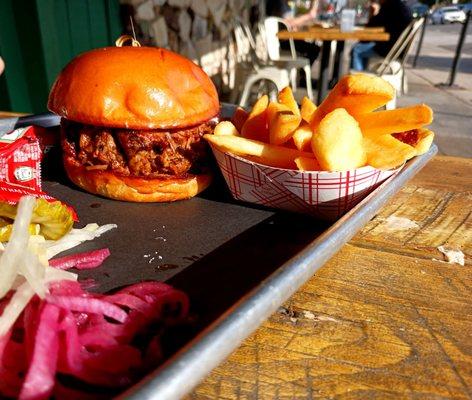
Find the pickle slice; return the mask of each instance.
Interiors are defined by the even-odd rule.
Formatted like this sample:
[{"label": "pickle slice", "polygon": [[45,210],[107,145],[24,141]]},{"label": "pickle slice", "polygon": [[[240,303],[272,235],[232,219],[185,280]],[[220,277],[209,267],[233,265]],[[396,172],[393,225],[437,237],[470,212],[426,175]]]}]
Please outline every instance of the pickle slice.
[{"label": "pickle slice", "polygon": [[[13,225],[14,224],[7,224],[0,227],[0,242],[4,242],[9,240],[11,233]],[[31,236],[32,235],[38,235],[40,232],[40,225],[38,224],[30,224],[28,229]],[[1,220],[0,223],[1,225]]]},{"label": "pickle slice", "polygon": [[[33,212],[30,228],[30,233],[43,235],[47,239],[56,240],[62,237],[71,230],[73,223],[73,218],[71,212],[63,204],[58,201],[53,202],[49,202],[43,199],[36,199],[36,203]],[[17,206],[6,203],[0,203],[0,218],[6,218],[13,219],[15,218]],[[10,235],[11,229],[6,225],[0,232],[5,228],[5,235]],[[32,225],[39,225],[39,232],[37,232],[37,228],[32,228]],[[6,241],[2,234],[0,241]]]}]

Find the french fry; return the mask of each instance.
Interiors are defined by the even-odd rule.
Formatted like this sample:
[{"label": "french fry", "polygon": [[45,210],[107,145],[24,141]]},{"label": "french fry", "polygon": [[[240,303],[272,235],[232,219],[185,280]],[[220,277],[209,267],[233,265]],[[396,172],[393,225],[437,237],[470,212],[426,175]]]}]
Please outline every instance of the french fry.
[{"label": "french fry", "polygon": [[326,171],[345,171],[361,167],[367,164],[380,169],[387,169],[396,167],[415,155],[426,153],[432,144],[434,133],[422,127],[432,122],[432,110],[423,104],[396,110],[382,111],[374,111],[395,97],[394,89],[389,83],[378,77],[362,74],[344,76],[318,108],[308,97],[304,97],[299,108],[289,87],[284,88],[278,95],[278,102],[269,102],[268,97],[263,96],[257,100],[249,114],[243,108],[238,108],[230,121],[223,121],[215,127],[214,135],[204,135],[205,139],[215,148],[238,155],[265,165],[281,168],[297,168],[301,171],[321,170]]},{"label": "french fry", "polygon": [[392,85],[379,77],[362,74],[346,75],[341,79],[318,107],[312,117],[311,125],[313,132],[316,132],[321,121],[327,114],[338,108],[344,108],[353,117],[370,112],[384,105],[389,101],[393,99],[395,95],[395,91]]},{"label": "french fry", "polygon": [[363,137],[357,121],[344,109],[340,108],[333,111],[325,116],[319,125],[318,131],[313,133],[312,142],[312,149],[322,169],[329,171],[344,171],[357,168],[366,164],[366,156],[363,144]]},{"label": "french fry", "polygon": [[356,118],[363,134],[365,136],[374,138],[386,134],[398,133],[420,128],[431,123],[433,118],[433,111],[426,105],[422,104],[409,107],[392,110],[380,111],[372,112],[361,115]]},{"label": "french fry", "polygon": [[302,121],[298,128],[295,131],[292,137],[294,143],[297,149],[301,151],[310,151],[311,147],[312,131],[309,124],[305,121]]},{"label": "french fry", "polygon": [[269,134],[270,136],[270,143],[277,145],[285,144],[293,135],[300,123],[302,117],[292,114],[278,113],[270,126]]},{"label": "french fry", "polygon": [[414,147],[416,151],[416,155],[421,155],[427,152],[431,146],[434,138],[434,133],[431,131],[427,129],[420,129],[418,133],[419,135],[419,139],[417,143],[416,143]]},{"label": "french fry", "polygon": [[407,160],[415,156],[417,153],[414,147],[400,141],[389,134],[374,138],[364,137],[364,145],[367,155],[367,164],[379,169],[389,169],[397,167],[403,164]]},{"label": "french fry", "polygon": [[270,124],[271,120],[275,119],[276,114],[279,113],[284,113],[293,114],[289,108],[284,104],[276,102],[269,102],[269,104],[267,108],[267,117],[269,125],[269,130],[270,128]]},{"label": "french fry", "polygon": [[208,142],[224,152],[230,152],[245,157],[249,156],[253,159],[262,164],[280,168],[295,169],[296,165],[294,160],[298,157],[314,158],[314,154],[307,152],[301,152],[297,150],[269,144],[262,142],[231,135],[218,136],[216,135],[207,134],[203,136]]},{"label": "french fry", "polygon": [[240,107],[237,107],[236,111],[235,112],[231,118],[231,121],[238,131],[239,132],[241,132],[244,124],[248,118],[249,114],[247,111]]},{"label": "french fry", "polygon": [[322,169],[321,168],[318,162],[315,158],[310,158],[299,156],[301,157],[297,157],[294,161],[297,167],[300,171],[319,171]]},{"label": "french fry", "polygon": [[232,122],[228,121],[221,121],[221,122],[217,124],[214,130],[214,134],[217,135],[232,135],[239,136],[239,132],[238,131]]},{"label": "french fry", "polygon": [[295,100],[293,94],[293,93],[290,87],[286,87],[279,92],[278,99],[279,103],[286,105],[292,112],[292,113],[296,115],[300,115],[300,111],[298,105]]},{"label": "french fry", "polygon": [[305,96],[302,100],[301,105],[300,111],[302,119],[308,123],[310,123],[315,111],[316,111],[317,107],[316,106],[309,98]]},{"label": "french fry", "polygon": [[268,141],[269,135],[267,113],[267,109],[269,101],[267,94],[258,99],[243,126],[241,130],[241,136],[249,139],[258,140],[266,142]]},{"label": "french fry", "polygon": [[271,144],[280,145],[285,143],[290,140],[300,123],[301,119],[301,115],[295,115],[286,105],[278,103],[273,103],[271,102],[267,109],[267,114],[269,126],[269,141]]}]

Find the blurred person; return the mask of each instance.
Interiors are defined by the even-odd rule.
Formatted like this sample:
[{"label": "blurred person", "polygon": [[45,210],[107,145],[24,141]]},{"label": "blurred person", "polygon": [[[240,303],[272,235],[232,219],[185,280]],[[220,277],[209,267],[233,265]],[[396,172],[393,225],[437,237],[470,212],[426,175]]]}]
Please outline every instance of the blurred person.
[{"label": "blurred person", "polygon": [[0,76],[3,73],[5,66],[3,59],[0,56]]},{"label": "blurred person", "polygon": [[402,0],[379,0],[379,7],[372,2],[369,8],[370,17],[366,27],[384,27],[385,31],[391,35],[389,41],[375,42],[360,42],[353,46],[351,53],[351,70],[362,71],[367,70],[369,59],[376,56],[385,57],[393,46],[401,34],[410,23],[412,19],[411,11]]},{"label": "blurred person", "polygon": [[294,30],[295,30],[316,20],[319,15],[319,4],[320,4],[319,0],[313,0],[307,12],[298,16],[291,17],[285,18],[285,22]]},{"label": "blurred person", "polygon": [[371,21],[373,17],[377,15],[379,13],[380,9],[380,5],[378,0],[373,0],[369,2],[368,7],[368,21]]},{"label": "blurred person", "polygon": [[[294,30],[315,20],[318,15],[319,0],[313,0],[309,9],[308,12],[299,16],[291,17],[291,9],[288,4],[288,1],[280,0],[267,0],[266,5],[266,16],[273,16],[283,18],[285,23],[292,29]],[[313,43],[297,40],[295,42],[295,45],[296,52],[302,56],[308,58],[311,65],[316,59],[320,51],[320,47]],[[290,49],[288,41],[284,40],[281,44],[282,49],[286,50]]]},{"label": "blurred person", "polygon": [[291,13],[291,9],[288,4],[289,3],[285,0],[267,0],[266,3],[266,16],[273,16],[285,19],[286,18],[290,17]]},{"label": "blurred person", "polygon": [[348,1],[346,0],[337,0],[336,2],[335,0],[334,12],[337,14],[341,12],[342,10],[348,6]]}]

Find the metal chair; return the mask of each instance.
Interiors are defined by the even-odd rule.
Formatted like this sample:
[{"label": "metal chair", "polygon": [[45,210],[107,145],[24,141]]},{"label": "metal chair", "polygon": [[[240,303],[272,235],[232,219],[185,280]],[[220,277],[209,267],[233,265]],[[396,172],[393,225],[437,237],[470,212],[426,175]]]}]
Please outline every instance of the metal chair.
[{"label": "metal chair", "polygon": [[400,94],[406,94],[408,90],[407,78],[405,72],[404,66],[411,49],[414,40],[421,27],[425,22],[425,17],[418,18],[420,19],[412,21],[406,29],[402,33],[392,48],[383,60],[372,63],[369,66],[369,70],[379,76],[391,82]]},{"label": "metal chair", "polygon": [[235,69],[234,84],[231,96],[231,102],[236,102],[237,96],[241,93],[239,101],[239,105],[243,107],[247,105],[251,91],[254,85],[263,81],[269,81],[280,91],[285,87],[290,85],[290,79],[289,72],[286,68],[281,68],[270,63],[266,63],[258,57],[256,50],[256,43],[248,26],[239,20],[236,20],[233,32],[237,52]]},{"label": "metal chair", "polygon": [[[368,73],[381,77],[390,83],[395,89],[398,95],[406,94],[408,90],[408,84],[404,66],[411,48],[413,42],[422,25],[425,21],[424,16],[416,20],[413,20],[401,34],[389,52],[384,58],[376,57],[372,58],[369,62],[368,70],[362,73]],[[396,97],[386,105],[386,109],[392,109],[396,107]],[[353,74],[359,71],[352,71]]]},{"label": "metal chair", "polygon": [[282,26],[288,30],[292,29],[287,25],[283,19],[275,17],[269,17],[259,24],[259,30],[264,43],[266,53],[266,57],[269,62],[278,67],[288,69],[290,72],[290,76],[291,86],[293,91],[297,91],[297,74],[298,70],[302,70],[304,72],[306,80],[307,95],[311,100],[313,97],[312,85],[311,78],[311,67],[310,60],[305,57],[297,57],[293,38],[289,39],[290,55],[281,55],[280,47],[280,42],[277,36],[280,26]]}]

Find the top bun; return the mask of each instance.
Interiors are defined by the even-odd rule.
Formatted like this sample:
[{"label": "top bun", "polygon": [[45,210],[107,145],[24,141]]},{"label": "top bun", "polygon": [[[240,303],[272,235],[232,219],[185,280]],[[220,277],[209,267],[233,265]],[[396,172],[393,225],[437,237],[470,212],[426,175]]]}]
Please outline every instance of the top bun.
[{"label": "top bun", "polygon": [[147,47],[109,47],[89,51],[74,58],[61,72],[55,82],[49,95],[48,108],[53,112],[67,119],[89,125],[136,129],[182,128],[203,123],[216,116],[219,110],[219,101],[215,86],[203,70],[188,59],[166,49]]}]

